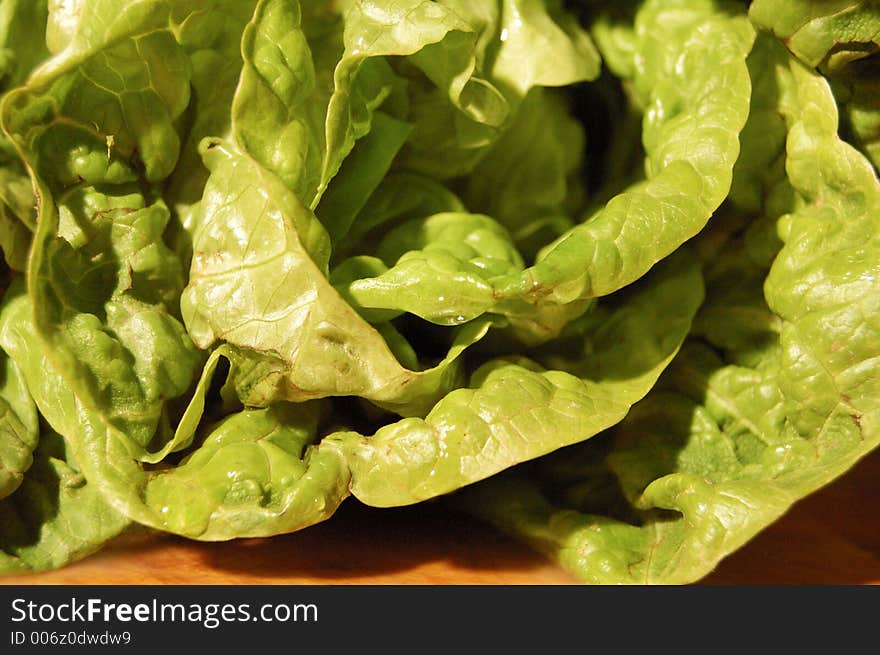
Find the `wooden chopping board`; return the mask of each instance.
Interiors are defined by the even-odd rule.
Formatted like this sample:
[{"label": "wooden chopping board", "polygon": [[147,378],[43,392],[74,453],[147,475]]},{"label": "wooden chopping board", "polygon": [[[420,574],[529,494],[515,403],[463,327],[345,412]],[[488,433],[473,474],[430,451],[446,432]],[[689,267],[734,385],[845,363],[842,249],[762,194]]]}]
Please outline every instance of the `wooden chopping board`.
[{"label": "wooden chopping board", "polygon": [[[331,520],[298,533],[270,538],[218,543],[193,542],[173,537],[161,537],[133,543],[115,545],[90,558],[57,571],[0,579],[1,584],[492,584],[573,584],[576,580],[528,548],[467,516],[456,514],[436,504],[381,511],[347,502]],[[794,506],[790,512],[725,561],[702,583],[712,584],[880,584],[880,455],[875,452],[837,481]]]}]

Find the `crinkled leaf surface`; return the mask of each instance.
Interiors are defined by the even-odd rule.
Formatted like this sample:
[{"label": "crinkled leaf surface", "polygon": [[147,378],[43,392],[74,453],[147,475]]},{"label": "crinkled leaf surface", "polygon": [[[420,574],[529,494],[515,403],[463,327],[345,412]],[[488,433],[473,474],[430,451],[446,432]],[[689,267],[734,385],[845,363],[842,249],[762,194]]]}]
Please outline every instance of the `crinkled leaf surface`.
[{"label": "crinkled leaf surface", "polygon": [[[683,253],[654,271],[622,305],[597,308],[596,320],[586,320],[558,352],[535,352],[535,359],[519,358],[491,360],[473,374],[470,386],[450,392],[423,418],[411,418],[383,427],[369,438],[350,432],[328,436],[327,441],[339,443],[351,466],[353,494],[367,504],[382,506],[407,504],[452,491],[574,442],[583,441],[619,421],[636,401],[643,397],[678,350],[702,297],[702,281],[694,261]],[[548,370],[541,363],[558,366],[561,359],[567,361],[562,367]]]},{"label": "crinkled leaf surface", "polygon": [[0,272],[0,570],[46,569],[83,557],[133,523],[202,540],[265,536],[301,529],[328,518],[350,494],[376,507],[407,504],[455,493],[450,498],[538,546],[588,582],[685,582],[697,579],[806,494],[831,480],[878,443],[878,222],[880,191],[871,158],[876,140],[876,9],[863,1],[726,3],[647,0],[614,6],[549,0],[241,0],[79,0],[63,2],[0,0],[0,243],[7,262]]},{"label": "crinkled leaf surface", "polygon": [[464,327],[445,358],[437,365],[420,372],[406,369],[396,359],[379,332],[363,320],[334,289],[304,245],[310,239],[315,243],[326,243],[326,233],[308,209],[273,175],[249,158],[219,144],[209,149],[207,162],[212,169],[194,237],[194,257],[189,283],[181,301],[185,320],[195,343],[205,348],[218,339],[237,347],[244,358],[249,350],[263,355],[241,395],[250,404],[265,404],[275,399],[302,400],[333,395],[359,395],[408,415],[421,412],[451,388],[457,375],[455,361],[464,348],[481,337],[489,325],[485,322]]},{"label": "crinkled leaf surface", "polygon": [[[219,540],[245,536],[261,536],[295,530],[326,518],[348,493],[347,469],[336,450],[313,445],[319,408],[307,405],[281,405],[263,410],[248,410],[232,414],[218,424],[205,427],[203,437],[177,465],[147,470],[131,451],[129,435],[115,427],[105,415],[90,408],[45,356],[30,317],[32,309],[27,295],[19,294],[8,300],[3,311],[3,347],[26,368],[23,372],[39,409],[52,428],[64,434],[81,472],[78,485],[82,485],[84,475],[94,506],[113,518],[120,530],[127,520],[199,539]],[[189,446],[204,407],[205,388],[201,386],[183,417],[175,444]],[[210,360],[203,380],[208,380],[217,366],[216,359]],[[97,540],[89,547],[96,548],[104,539]]]},{"label": "crinkled leaf surface", "polygon": [[[34,340],[34,331],[30,316],[30,305],[21,284],[15,284],[6,295],[0,315],[0,345],[4,352],[5,367],[1,398],[5,408],[0,446],[0,477],[7,493],[0,503],[0,573],[55,568],[92,553],[127,527],[130,522],[106,501],[99,484],[87,482],[67,442],[55,429],[70,433],[74,426],[76,407],[62,377],[53,371],[43,354],[37,349],[27,349],[26,342]],[[37,408],[51,427],[38,424]]]},{"label": "crinkled leaf surface", "polygon": [[853,142],[866,153],[876,168],[880,167],[880,81],[880,10],[874,2],[849,0],[815,3],[802,1],[782,3],[772,0],[762,0],[750,4],[749,17],[758,25],[769,30],[784,42],[791,51],[809,66],[817,67],[828,75],[835,87],[835,95],[841,105],[845,127],[853,133]]},{"label": "crinkled leaf surface", "polygon": [[[683,3],[679,6],[648,2],[639,13],[636,24],[638,39],[632,83],[646,104],[643,139],[647,155],[648,179],[615,196],[597,213],[559,237],[541,251],[535,264],[522,270],[505,271],[492,279],[479,281],[487,298],[492,298],[486,310],[506,316],[521,339],[531,344],[556,337],[565,323],[583,313],[592,298],[612,293],[637,279],[700,230],[729,191],[733,166],[739,151],[738,134],[747,117],[751,85],[745,60],[753,40],[753,31],[745,17],[723,14],[710,3]],[[458,297],[454,286],[443,288],[442,277],[424,286],[422,294],[426,299]],[[453,302],[444,314],[468,316],[468,312],[456,312]],[[666,23],[678,36],[668,39],[668,30],[656,29]],[[363,281],[361,287],[381,286],[382,282]],[[451,276],[456,285],[460,276]]]},{"label": "crinkled leaf surface", "polygon": [[[783,244],[763,282],[763,314],[772,320],[731,326],[715,337],[725,348],[730,363],[698,343],[684,349],[659,387],[607,436],[603,451],[588,444],[563,453],[535,474],[490,482],[461,498],[469,508],[553,554],[571,571],[588,582],[679,583],[698,579],[799,499],[841,474],[879,443],[876,403],[880,338],[876,317],[880,259],[877,214],[880,185],[870,162],[838,137],[835,100],[826,81],[777,47],[771,57],[778,80],[779,109],[787,127],[786,173],[798,196],[790,212],[777,218]],[[615,501],[602,508],[578,490],[604,487]],[[755,261],[752,285],[761,286],[761,265]],[[732,257],[748,261],[747,250],[731,250]],[[716,277],[717,288],[727,292],[724,275]],[[705,335],[717,316],[706,315]],[[742,306],[760,309],[754,297]],[[755,326],[768,327],[757,341]]]},{"label": "crinkled leaf surface", "polygon": [[69,453],[59,435],[44,431],[34,456],[34,461],[17,490],[9,496],[0,501],[0,572],[5,573],[42,570],[56,568],[91,554],[109,540],[121,533],[128,525],[128,521],[107,503],[97,486],[87,482]]}]

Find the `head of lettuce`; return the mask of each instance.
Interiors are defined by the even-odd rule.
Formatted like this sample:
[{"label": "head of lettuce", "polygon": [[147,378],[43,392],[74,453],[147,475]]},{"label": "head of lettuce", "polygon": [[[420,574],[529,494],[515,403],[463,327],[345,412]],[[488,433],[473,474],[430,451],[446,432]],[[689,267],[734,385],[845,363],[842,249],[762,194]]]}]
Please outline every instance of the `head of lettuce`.
[{"label": "head of lettuce", "polygon": [[799,500],[847,470],[880,441],[880,109],[878,18],[866,2],[651,0],[621,3],[549,0],[0,0],[0,246],[3,252],[0,336],[0,571],[54,568],[87,555],[135,525],[208,541],[297,531],[329,518],[348,496],[383,508],[441,498],[529,542],[587,583],[684,583],[697,580]]}]

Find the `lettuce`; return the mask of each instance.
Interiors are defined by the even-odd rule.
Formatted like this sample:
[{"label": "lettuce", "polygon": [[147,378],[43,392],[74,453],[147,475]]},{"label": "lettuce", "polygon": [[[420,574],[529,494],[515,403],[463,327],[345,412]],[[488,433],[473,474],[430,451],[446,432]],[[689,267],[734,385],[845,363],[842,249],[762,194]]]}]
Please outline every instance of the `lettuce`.
[{"label": "lettuce", "polygon": [[870,3],[645,1],[620,4],[550,0],[351,0],[79,0],[62,4],[0,0],[0,246],[4,255],[0,332],[0,572],[50,569],[88,555],[126,530],[148,528],[204,541],[271,536],[326,521],[347,498],[383,508],[435,499],[481,517],[541,550],[586,583],[685,583],[697,580],[799,500],[841,474],[877,445],[880,413],[880,249],[874,76],[878,16]]}]

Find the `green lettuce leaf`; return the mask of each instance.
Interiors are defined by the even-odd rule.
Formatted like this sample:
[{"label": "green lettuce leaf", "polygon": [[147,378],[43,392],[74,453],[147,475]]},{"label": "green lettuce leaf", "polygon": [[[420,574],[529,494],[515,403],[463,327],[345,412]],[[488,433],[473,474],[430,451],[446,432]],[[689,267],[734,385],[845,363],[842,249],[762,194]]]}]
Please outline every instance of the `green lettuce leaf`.
[{"label": "green lettuce leaf", "polygon": [[749,17],[757,24],[770,31],[807,65],[815,67],[827,59],[847,62],[864,57],[877,50],[878,44],[877,21],[880,17],[880,13],[873,2],[862,0],[833,0],[815,3],[801,1],[783,2],[776,0],[756,0],[749,6]]},{"label": "green lettuce leaf", "polygon": [[550,233],[554,239],[572,224],[570,213],[579,210],[584,191],[581,177],[585,144],[584,126],[572,116],[564,96],[536,86],[528,92],[515,115],[510,128],[502,134],[468,178],[465,201],[472,210],[492,216],[508,229],[517,245],[526,242],[547,225],[556,225],[556,231]]},{"label": "green lettuce leaf", "polygon": [[[740,288],[753,288],[748,296],[730,288],[728,274],[710,275],[709,298],[737,297],[750,318],[710,329],[721,317],[710,303],[697,321],[703,334],[725,349],[725,360],[697,341],[685,348],[658,387],[604,438],[545,461],[542,469],[488,482],[460,498],[469,509],[528,540],[587,582],[679,583],[697,580],[801,498],[840,475],[880,442],[877,426],[878,332],[876,313],[880,184],[870,163],[837,135],[837,109],[828,82],[776,46],[769,49],[778,84],[779,111],[786,125],[786,173],[797,195],[789,212],[777,217],[782,244],[768,271],[759,258],[750,258],[747,239],[728,245],[730,261],[715,268],[740,274]],[[604,489],[601,505],[583,491]],[[763,304],[753,293],[763,288]]]},{"label": "green lettuce leaf", "polygon": [[6,497],[18,488],[32,463],[32,454],[37,445],[39,430],[37,412],[17,365],[4,354],[2,385],[0,389],[0,445],[0,498]]},{"label": "green lettuce leaf", "polygon": [[637,38],[632,83],[645,108],[643,139],[646,155],[647,181],[635,185],[614,197],[599,211],[542,249],[535,264],[499,288],[500,301],[515,304],[560,304],[605,295],[631,283],[701,229],[729,191],[733,166],[739,153],[738,137],[747,115],[751,87],[745,60],[753,41],[753,29],[743,17],[724,13],[710,3],[688,1],[679,3],[646,2],[636,15],[635,32]]},{"label": "green lettuce leaf", "polygon": [[[45,35],[48,16],[48,0],[6,0],[0,4],[0,92],[5,92],[23,83],[29,74],[48,54],[45,44]],[[26,268],[26,261],[35,222],[34,199],[29,178],[13,145],[5,136],[0,136],[0,245],[7,265],[13,270],[22,271]]]},{"label": "green lettuce leaf", "polygon": [[[184,228],[189,225],[189,214],[194,204],[200,199],[208,173],[201,161],[199,146],[204,138],[212,136],[231,137],[231,103],[242,72],[241,33],[253,14],[256,0],[213,0],[187,18],[180,27],[177,38],[189,59],[190,101],[179,122],[182,139],[181,151],[174,170],[166,182],[166,200]],[[186,245],[186,229],[181,229],[176,237],[183,242],[183,254],[189,256]]]},{"label": "green lettuce leaf", "polygon": [[[476,317],[480,311],[506,316],[515,334],[526,343],[537,343],[557,337],[564,326],[589,308],[592,298],[607,295],[633,282],[700,230],[729,191],[733,166],[739,151],[738,135],[748,112],[750,85],[745,58],[752,44],[753,32],[745,17],[722,14],[709,3],[688,3],[681,9],[661,3],[647,3],[637,17],[636,29],[639,39],[634,56],[642,67],[634,72],[633,84],[647,106],[643,139],[647,155],[648,179],[618,194],[593,216],[569,230],[541,250],[533,267],[514,266],[477,275],[470,257],[453,257],[444,263],[446,274],[437,276],[428,251],[408,253],[406,259],[378,277],[349,283],[348,294],[354,301],[372,309],[405,310],[439,322]],[[666,20],[681,38],[660,40],[655,27]],[[407,294],[388,293],[406,277]],[[555,203],[563,204],[565,185],[554,194]],[[437,307],[436,298],[449,299],[447,306]]]},{"label": "green lettuce leaf", "polygon": [[540,2],[515,0],[466,2],[459,0],[444,0],[438,3],[417,3],[436,13],[438,4],[467,27],[441,44],[427,48],[412,62],[434,85],[410,83],[411,120],[415,125],[413,135],[401,155],[401,162],[406,168],[444,179],[471,174],[499,138],[513,130],[520,103],[534,88],[563,86],[597,78],[601,60],[588,34],[558,1]]},{"label": "green lettuce leaf", "polygon": [[128,526],[128,521],[107,504],[96,486],[86,481],[59,435],[43,430],[34,457],[34,461],[17,490],[0,501],[0,573],[18,573],[56,568],[82,558],[96,551],[109,540],[118,535]]},{"label": "green lettuce leaf", "polygon": [[583,441],[623,419],[632,404],[644,396],[679,349],[703,296],[701,277],[695,261],[683,252],[665,262],[629,293],[625,302],[602,305],[582,322],[559,350],[536,351],[533,358],[519,357],[492,359],[474,372],[468,388],[455,389],[434,406],[424,419],[413,417],[383,427],[370,437],[351,432],[330,435],[324,442],[339,443],[351,467],[353,495],[367,504],[381,506],[409,504],[443,494],[493,475],[516,464],[544,455],[572,443]]},{"label": "green lettuce leaf", "polygon": [[840,475],[878,444],[880,409],[880,183],[876,175],[878,10],[868,1],[633,0],[622,4],[552,0],[73,0],[0,0],[0,337],[0,572],[50,569],[90,554],[126,530],[156,530],[202,541],[262,537],[299,530],[328,519],[347,498],[383,508],[444,498],[531,543],[587,583],[682,583],[697,580],[806,495]]},{"label": "green lettuce leaf", "polygon": [[[0,339],[5,365],[1,399],[4,405],[3,428],[0,444],[0,474],[5,496],[0,502],[0,572],[10,572],[56,568],[94,552],[126,528],[130,522],[105,500],[99,485],[87,482],[68,444],[56,430],[61,430],[69,434],[74,428],[77,407],[62,377],[55,372],[41,351],[26,346],[36,339],[30,315],[30,304],[20,280],[9,289],[0,311]],[[50,427],[38,422],[37,409]]]},{"label": "green lettuce leaf", "polygon": [[27,267],[27,258],[30,248],[34,218],[34,197],[30,182],[20,162],[11,147],[7,149],[0,149],[0,244],[6,264],[11,270],[22,271]]},{"label": "green lettuce leaf", "polygon": [[876,168],[880,168],[880,84],[880,9],[871,1],[847,0],[820,3],[798,2],[781,3],[775,0],[760,0],[750,5],[749,16],[759,26],[770,31],[785,43],[792,53],[808,65],[817,68],[827,75],[834,85],[836,98],[841,106],[843,127],[852,134],[852,140],[871,160]]},{"label": "green lettuce leaf", "polygon": [[[96,523],[91,541],[82,547],[94,550],[113,535],[108,532],[113,525],[117,533],[129,521],[199,539],[218,540],[247,536],[264,536],[301,528],[327,517],[347,494],[347,470],[335,449],[313,445],[319,408],[308,405],[279,405],[263,410],[247,410],[233,414],[214,425],[204,423],[205,396],[222,351],[209,360],[199,386],[179,424],[173,447],[187,449],[178,464],[146,468],[132,448],[130,434],[115,427],[106,414],[91,408],[78,388],[72,387],[45,354],[31,317],[33,308],[27,295],[18,291],[5,300],[0,319],[2,346],[23,368],[22,373],[40,411],[54,431],[63,434],[70,451],[66,461],[77,461],[75,488],[88,488],[73,495],[69,502],[84,494],[85,504],[77,520],[88,524],[88,515],[107,516],[108,526]],[[39,490],[10,496],[26,510],[29,494]],[[61,565],[71,555],[48,565]]]},{"label": "green lettuce leaf", "polygon": [[161,440],[167,431],[166,402],[188,391],[201,358],[175,314],[183,279],[180,262],[161,239],[168,220],[168,210],[161,201],[150,204],[136,191],[116,187],[111,195],[91,187],[75,187],[58,199],[57,215],[52,204],[43,203],[29,275],[30,292],[38,311],[37,328],[69,385],[82,391],[83,399],[104,414],[129,436],[132,446],[146,459],[157,430]]},{"label": "green lettuce leaf", "polygon": [[[239,385],[241,398],[249,405],[264,405],[278,399],[298,401],[334,395],[358,395],[409,416],[423,412],[454,386],[457,379],[456,359],[467,346],[481,338],[489,326],[485,321],[461,327],[446,356],[434,366],[416,372],[401,366],[380,333],[358,316],[333,287],[315,260],[315,251],[320,252],[326,265],[326,233],[313,215],[279,179],[252,160],[219,143],[212,143],[205,154],[211,172],[194,237],[194,256],[188,285],[181,300],[184,319],[194,342],[204,349],[220,339],[236,348],[240,358],[253,363]],[[244,235],[254,235],[259,225],[259,236],[254,239]]]}]

